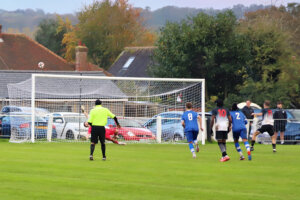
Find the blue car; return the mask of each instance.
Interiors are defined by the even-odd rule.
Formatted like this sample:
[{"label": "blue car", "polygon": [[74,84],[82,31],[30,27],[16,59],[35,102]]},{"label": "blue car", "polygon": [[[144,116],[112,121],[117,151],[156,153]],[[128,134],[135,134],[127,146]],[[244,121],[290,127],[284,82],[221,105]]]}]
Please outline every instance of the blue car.
[{"label": "blue car", "polygon": [[[31,138],[31,118],[30,113],[12,112],[10,112],[9,115],[1,117],[0,120],[1,133],[2,137],[11,137],[11,133],[14,132],[14,136],[18,138],[19,139],[24,139]],[[47,121],[43,118],[39,117],[36,118],[35,127],[35,138],[38,139],[47,138],[47,131],[48,125]],[[57,138],[57,134],[55,126],[53,126],[52,133],[52,139]]]},{"label": "blue car", "polygon": [[[161,138],[166,141],[169,140],[174,140],[176,141],[181,140],[185,138],[184,130],[181,124],[181,118],[183,114],[183,111],[169,111],[171,112],[166,112],[156,115],[147,121],[144,125],[144,127],[148,128],[153,133],[156,135],[157,129],[157,117],[161,115],[162,121],[162,134]],[[205,113],[206,116],[210,116],[212,114],[208,113]]]}]

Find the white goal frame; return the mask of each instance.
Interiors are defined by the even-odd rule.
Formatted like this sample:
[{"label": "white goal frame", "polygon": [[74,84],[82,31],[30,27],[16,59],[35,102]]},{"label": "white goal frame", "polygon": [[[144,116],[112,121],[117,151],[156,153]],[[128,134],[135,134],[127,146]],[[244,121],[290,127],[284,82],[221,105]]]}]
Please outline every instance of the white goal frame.
[{"label": "white goal frame", "polygon": [[201,82],[201,114],[203,130],[201,134],[202,145],[205,145],[205,141],[206,137],[205,134],[207,129],[206,125],[205,110],[205,79],[187,79],[181,78],[183,79],[177,78],[145,78],[137,77],[139,78],[133,77],[118,77],[96,76],[90,76],[68,75],[64,75],[44,74],[32,74],[31,97],[31,142],[34,143],[35,141],[35,93],[36,78],[55,78],[76,79],[88,79],[109,80],[122,80],[127,81],[125,80],[134,81],[150,81],[171,82],[182,82],[180,81],[189,82],[193,82],[197,83]]}]

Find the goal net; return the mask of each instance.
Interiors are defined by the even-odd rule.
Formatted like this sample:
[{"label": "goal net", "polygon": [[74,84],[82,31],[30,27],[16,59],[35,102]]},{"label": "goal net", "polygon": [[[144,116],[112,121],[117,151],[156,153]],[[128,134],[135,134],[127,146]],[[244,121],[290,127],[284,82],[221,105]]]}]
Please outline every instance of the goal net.
[{"label": "goal net", "polygon": [[[99,98],[102,102],[102,106],[107,108],[116,115],[122,128],[117,129],[113,119],[109,118],[106,127],[106,135],[107,139],[130,142],[176,142],[185,140],[185,136],[184,131],[181,125],[181,117],[185,109],[185,102],[192,102],[193,106],[193,110],[197,111],[202,117],[202,124],[205,125],[204,107],[204,93],[205,83],[204,79],[180,79],[158,78],[135,78],[91,76],[56,75],[44,74],[33,74],[31,79],[18,83],[8,85],[9,98],[11,142],[38,141],[86,141],[90,138],[89,129],[84,123],[88,120],[88,113],[95,105],[95,100]],[[199,138],[204,145],[205,135],[205,130],[199,134]]]}]

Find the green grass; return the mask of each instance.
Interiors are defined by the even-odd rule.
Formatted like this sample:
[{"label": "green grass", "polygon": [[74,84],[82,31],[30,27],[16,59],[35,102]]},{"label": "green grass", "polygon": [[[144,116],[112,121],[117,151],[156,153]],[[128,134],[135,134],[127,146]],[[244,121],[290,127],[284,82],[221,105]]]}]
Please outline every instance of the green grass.
[{"label": "green grass", "polygon": [[96,199],[128,199],[132,200],[157,199],[200,199],[223,200],[228,199],[242,200],[246,199],[257,200],[264,199],[300,200],[300,145],[286,145],[277,147],[278,152],[273,155],[271,145],[256,145],[253,154],[253,161],[239,161],[239,157],[232,144],[228,144],[228,152],[231,157],[230,161],[226,163],[219,163],[220,154],[217,144],[208,144],[201,147],[197,159],[193,160],[187,145],[157,144],[130,144],[126,146],[119,146],[112,144],[107,144],[107,152],[108,160],[103,162],[100,156],[101,152],[99,144],[95,151],[95,162],[88,161],[89,149],[89,143],[54,143],[14,144],[5,141],[0,142],[0,200],[11,199],[15,200],[22,199],[53,199],[57,200],[62,199],[85,199],[89,200]]}]

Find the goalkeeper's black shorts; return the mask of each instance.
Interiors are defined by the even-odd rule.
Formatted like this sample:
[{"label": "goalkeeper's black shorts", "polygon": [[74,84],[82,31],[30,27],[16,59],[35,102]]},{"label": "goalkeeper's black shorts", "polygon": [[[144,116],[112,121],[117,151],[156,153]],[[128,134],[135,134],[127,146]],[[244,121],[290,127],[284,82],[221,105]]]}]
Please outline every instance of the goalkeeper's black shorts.
[{"label": "goalkeeper's black shorts", "polygon": [[99,139],[101,143],[105,143],[105,127],[103,126],[92,126],[91,135],[91,142],[97,144],[98,142]]}]

